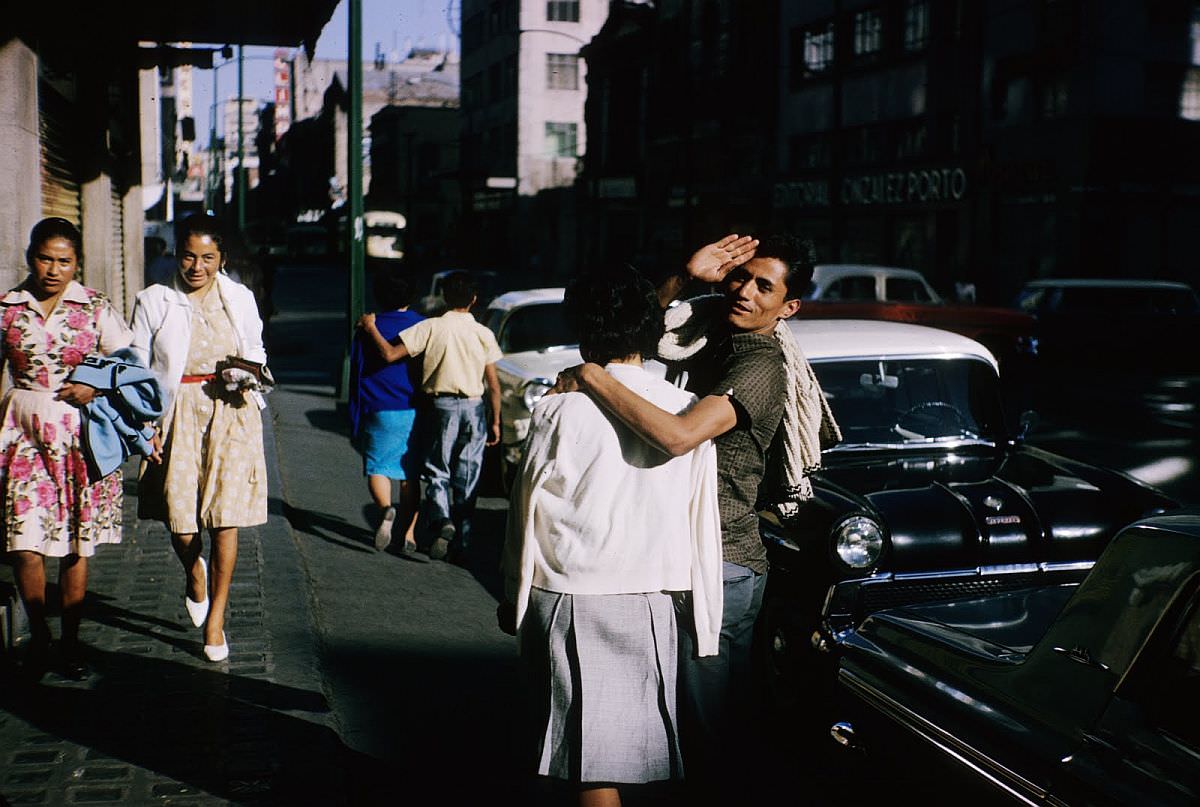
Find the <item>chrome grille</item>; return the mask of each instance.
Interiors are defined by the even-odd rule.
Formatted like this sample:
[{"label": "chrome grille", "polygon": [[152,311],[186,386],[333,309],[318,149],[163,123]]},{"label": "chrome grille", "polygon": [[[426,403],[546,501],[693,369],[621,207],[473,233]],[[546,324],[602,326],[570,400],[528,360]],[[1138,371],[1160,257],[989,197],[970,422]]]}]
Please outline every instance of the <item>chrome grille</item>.
[{"label": "chrome grille", "polygon": [[878,584],[865,584],[860,591],[859,606],[860,616],[886,609],[916,604],[988,596],[1038,585],[1046,584],[1047,580],[1045,573],[1032,572],[981,577],[968,577],[914,580],[892,580]]}]

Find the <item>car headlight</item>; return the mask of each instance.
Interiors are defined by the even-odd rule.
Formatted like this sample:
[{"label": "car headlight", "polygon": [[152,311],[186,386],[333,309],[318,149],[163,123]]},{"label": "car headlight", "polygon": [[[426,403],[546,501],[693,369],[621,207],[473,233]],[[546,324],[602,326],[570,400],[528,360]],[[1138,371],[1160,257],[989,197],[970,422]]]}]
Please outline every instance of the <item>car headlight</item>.
[{"label": "car headlight", "polygon": [[531,411],[539,400],[554,387],[554,382],[541,378],[531,380],[524,386],[522,393],[522,400],[525,407]]},{"label": "car headlight", "polygon": [[868,568],[878,562],[884,548],[884,535],[880,525],[872,518],[860,515],[848,518],[841,522],[834,530],[835,551],[840,560],[851,568],[858,569]]}]

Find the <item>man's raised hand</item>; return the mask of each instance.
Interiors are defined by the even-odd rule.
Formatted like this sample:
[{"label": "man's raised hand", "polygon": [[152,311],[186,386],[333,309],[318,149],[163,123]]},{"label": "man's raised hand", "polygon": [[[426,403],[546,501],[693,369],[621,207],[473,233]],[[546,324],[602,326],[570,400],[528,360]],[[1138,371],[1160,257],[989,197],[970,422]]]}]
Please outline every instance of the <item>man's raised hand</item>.
[{"label": "man's raised hand", "polygon": [[759,241],[749,236],[741,236],[730,234],[716,242],[700,248],[688,261],[687,272],[691,278],[708,283],[720,283],[732,269],[745,263],[752,258]]}]

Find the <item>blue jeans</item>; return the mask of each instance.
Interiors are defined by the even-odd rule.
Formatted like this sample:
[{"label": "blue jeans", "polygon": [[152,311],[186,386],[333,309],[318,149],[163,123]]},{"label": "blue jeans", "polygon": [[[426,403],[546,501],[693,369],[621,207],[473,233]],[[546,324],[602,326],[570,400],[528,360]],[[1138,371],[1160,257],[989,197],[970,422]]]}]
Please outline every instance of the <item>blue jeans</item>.
[{"label": "blue jeans", "polygon": [[675,601],[679,626],[679,658],[678,707],[685,777],[695,782],[711,781],[740,768],[731,762],[755,746],[749,734],[752,678],[750,674],[751,650],[754,626],[761,606],[767,575],[724,561],[722,570],[723,584],[723,609],[718,656],[699,658],[696,654],[691,596],[677,596]]},{"label": "blue jeans", "polygon": [[425,524],[435,531],[447,521],[454,523],[458,531],[459,547],[465,549],[469,543],[470,521],[473,514],[487,436],[485,406],[481,398],[433,397],[428,426],[429,448],[421,475],[425,488],[423,508]]}]

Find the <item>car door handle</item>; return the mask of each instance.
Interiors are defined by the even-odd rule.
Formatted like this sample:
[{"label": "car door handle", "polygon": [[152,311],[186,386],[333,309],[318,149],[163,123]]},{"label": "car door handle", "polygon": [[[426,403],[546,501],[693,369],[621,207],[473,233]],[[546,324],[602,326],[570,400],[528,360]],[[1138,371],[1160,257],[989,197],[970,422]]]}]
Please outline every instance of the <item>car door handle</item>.
[{"label": "car door handle", "polygon": [[1077,647],[1069,649],[1056,646],[1052,648],[1054,652],[1061,654],[1074,662],[1105,671],[1109,671],[1110,667],[1102,662],[1093,658],[1088,650],[1083,647]]}]

